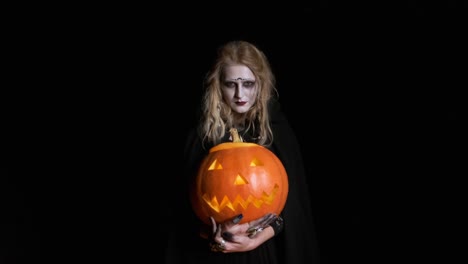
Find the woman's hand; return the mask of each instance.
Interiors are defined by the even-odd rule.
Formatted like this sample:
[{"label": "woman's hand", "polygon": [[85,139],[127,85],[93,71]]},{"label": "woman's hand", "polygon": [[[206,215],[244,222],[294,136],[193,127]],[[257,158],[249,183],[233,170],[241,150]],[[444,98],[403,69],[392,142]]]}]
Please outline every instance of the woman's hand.
[{"label": "woman's hand", "polygon": [[241,252],[252,250],[254,249],[269,239],[274,236],[273,228],[268,225],[278,218],[276,214],[266,214],[265,216],[247,223],[238,224],[242,218],[241,214],[232,219],[223,223],[217,224],[211,216],[212,228],[212,240],[210,244],[212,251],[219,251],[224,253]]}]

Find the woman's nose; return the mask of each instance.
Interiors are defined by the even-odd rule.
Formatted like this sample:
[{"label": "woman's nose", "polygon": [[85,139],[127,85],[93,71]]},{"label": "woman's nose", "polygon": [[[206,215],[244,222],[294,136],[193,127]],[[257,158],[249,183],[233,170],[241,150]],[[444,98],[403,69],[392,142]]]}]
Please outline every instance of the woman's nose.
[{"label": "woman's nose", "polygon": [[236,89],[235,95],[237,98],[241,98],[243,94],[243,89],[242,84],[241,84],[237,86]]}]

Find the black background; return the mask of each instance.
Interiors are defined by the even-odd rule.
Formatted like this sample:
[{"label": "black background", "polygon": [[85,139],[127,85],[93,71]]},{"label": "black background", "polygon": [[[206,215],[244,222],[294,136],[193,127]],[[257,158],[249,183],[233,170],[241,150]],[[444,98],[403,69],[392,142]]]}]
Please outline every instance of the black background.
[{"label": "black background", "polygon": [[159,251],[166,240],[165,234],[178,210],[167,206],[174,177],[180,167],[180,156],[186,131],[193,124],[202,89],[202,80],[214,57],[217,47],[229,40],[242,39],[255,43],[267,54],[276,75],[281,104],[298,136],[305,160],[323,263],[363,262],[368,263],[417,262],[423,259],[447,260],[458,247],[447,242],[462,213],[458,206],[462,195],[458,167],[460,161],[461,123],[465,121],[463,91],[466,87],[466,7],[451,0],[441,7],[408,2],[406,6],[394,10],[377,8],[371,12],[363,6],[339,5],[322,0],[311,7],[296,8],[286,7],[255,8],[240,6],[175,10],[116,7],[89,8],[84,12],[64,12],[53,18],[44,17],[44,23],[26,23],[24,41],[16,41],[28,68],[36,69],[30,78],[40,88],[20,92],[21,103],[12,108],[12,134],[17,137],[1,185],[3,215],[0,263],[33,263],[59,261],[160,260]]}]

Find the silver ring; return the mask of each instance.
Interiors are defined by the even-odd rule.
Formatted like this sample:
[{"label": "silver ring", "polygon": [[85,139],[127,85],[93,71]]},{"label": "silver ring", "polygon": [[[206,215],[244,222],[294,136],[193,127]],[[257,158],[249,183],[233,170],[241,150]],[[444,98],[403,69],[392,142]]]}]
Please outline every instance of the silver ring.
[{"label": "silver ring", "polygon": [[219,248],[223,250],[225,250],[225,246],[226,242],[224,239],[221,239],[221,243],[219,244]]},{"label": "silver ring", "polygon": [[214,241],[210,242],[210,247],[211,251],[216,252],[220,252],[225,250],[225,243],[226,243],[224,239],[220,241],[222,242],[220,243],[218,243]]},{"label": "silver ring", "polygon": [[253,238],[257,233],[259,233],[265,229],[262,227],[256,227],[247,231],[249,238]]}]

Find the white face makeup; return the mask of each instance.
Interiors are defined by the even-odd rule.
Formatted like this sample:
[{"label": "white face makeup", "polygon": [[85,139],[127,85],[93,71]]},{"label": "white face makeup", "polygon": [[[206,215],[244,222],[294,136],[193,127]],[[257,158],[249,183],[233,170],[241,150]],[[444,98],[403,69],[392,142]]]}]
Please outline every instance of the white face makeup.
[{"label": "white face makeup", "polygon": [[244,113],[248,111],[252,106],[255,102],[257,90],[257,86],[255,77],[251,70],[247,67],[243,65],[234,65],[225,67],[224,72],[224,79],[222,85],[223,100],[232,108],[232,110],[238,113]]}]

